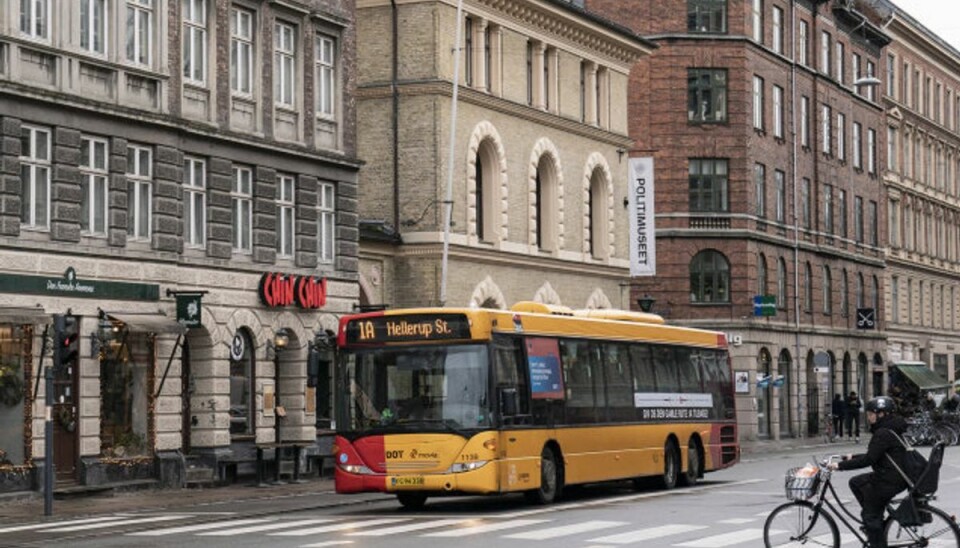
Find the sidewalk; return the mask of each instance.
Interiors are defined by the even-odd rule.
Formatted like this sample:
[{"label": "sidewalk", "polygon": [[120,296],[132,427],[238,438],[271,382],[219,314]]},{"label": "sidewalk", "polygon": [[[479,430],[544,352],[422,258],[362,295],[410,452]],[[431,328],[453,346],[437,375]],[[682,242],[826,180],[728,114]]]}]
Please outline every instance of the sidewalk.
[{"label": "sidewalk", "polygon": [[[55,520],[80,516],[120,512],[168,511],[190,513],[237,512],[240,502],[254,503],[259,501],[257,513],[281,513],[291,510],[356,504],[391,499],[392,495],[373,493],[350,495],[336,495],[332,478],[309,477],[298,484],[288,483],[263,487],[256,486],[254,478],[244,479],[231,486],[172,490],[147,489],[134,491],[114,491],[85,495],[76,495],[53,501],[53,516],[45,518],[43,494],[35,493],[0,496],[0,525],[6,525]],[[868,435],[861,438],[860,446],[845,440],[833,443],[824,443],[821,437],[794,439],[741,441],[743,461],[755,461],[765,456],[806,450],[812,454],[863,452],[869,439]]]}]

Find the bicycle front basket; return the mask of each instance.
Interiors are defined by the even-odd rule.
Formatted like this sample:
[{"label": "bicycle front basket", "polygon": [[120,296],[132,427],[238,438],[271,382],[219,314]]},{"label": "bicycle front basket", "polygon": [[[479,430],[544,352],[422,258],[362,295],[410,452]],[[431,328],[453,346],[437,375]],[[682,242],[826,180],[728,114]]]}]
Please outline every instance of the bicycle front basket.
[{"label": "bicycle front basket", "polygon": [[786,498],[790,500],[807,500],[813,497],[817,493],[820,481],[820,474],[818,468],[806,467],[799,467],[788,470],[785,477],[785,488]]}]

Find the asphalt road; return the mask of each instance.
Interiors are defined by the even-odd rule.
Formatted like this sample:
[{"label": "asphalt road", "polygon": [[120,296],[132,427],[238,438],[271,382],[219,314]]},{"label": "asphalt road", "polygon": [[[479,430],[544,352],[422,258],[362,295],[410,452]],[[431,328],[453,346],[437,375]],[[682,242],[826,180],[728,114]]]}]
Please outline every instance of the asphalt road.
[{"label": "asphalt road", "polygon": [[[804,453],[759,455],[732,468],[709,475],[695,487],[663,491],[652,486],[636,492],[629,483],[570,489],[561,503],[545,507],[530,506],[520,497],[466,497],[431,499],[422,511],[406,511],[393,499],[310,510],[310,497],[302,497],[302,509],[288,508],[279,513],[268,501],[241,502],[225,510],[220,504],[215,512],[194,511],[179,513],[171,511],[97,515],[34,526],[0,526],[0,546],[28,546],[69,545],[81,548],[174,546],[212,548],[271,547],[280,548],[342,546],[408,548],[452,542],[461,547],[503,548],[537,546],[587,548],[628,546],[706,548],[761,546],[764,518],[777,505],[784,502],[783,476],[787,469],[813,460],[813,455]],[[937,505],[953,513],[960,511],[960,448],[951,448],[946,453]],[[840,496],[859,512],[846,484],[853,471],[834,475]],[[844,546],[859,546],[849,534]],[[857,447],[832,447],[845,452]]]}]

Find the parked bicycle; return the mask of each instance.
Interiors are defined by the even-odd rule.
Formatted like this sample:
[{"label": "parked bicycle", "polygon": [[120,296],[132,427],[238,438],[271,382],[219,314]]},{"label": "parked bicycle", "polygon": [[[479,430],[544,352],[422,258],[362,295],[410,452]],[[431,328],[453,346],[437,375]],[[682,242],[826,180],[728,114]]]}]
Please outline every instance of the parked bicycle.
[{"label": "parked bicycle", "polygon": [[[765,523],[763,532],[765,547],[819,546],[840,548],[841,540],[837,519],[864,546],[867,540],[860,528],[862,522],[843,504],[832,484],[829,465],[842,457],[834,455],[820,459],[818,466],[811,465],[791,469],[786,473],[785,486],[786,496],[790,501],[779,506],[770,513]],[[933,495],[921,495],[909,490],[905,498],[892,501],[887,508],[889,516],[885,521],[884,528],[889,548],[897,548],[938,546],[960,548],[960,528],[950,514],[932,505]]]}]

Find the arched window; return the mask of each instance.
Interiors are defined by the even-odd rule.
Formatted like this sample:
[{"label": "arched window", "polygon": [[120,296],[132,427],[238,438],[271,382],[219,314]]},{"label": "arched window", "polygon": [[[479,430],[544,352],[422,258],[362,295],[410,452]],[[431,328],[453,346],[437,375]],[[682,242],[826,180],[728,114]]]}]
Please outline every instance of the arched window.
[{"label": "arched window", "polygon": [[244,436],[253,435],[255,422],[254,388],[255,384],[255,365],[253,340],[247,328],[239,328],[233,340],[230,353],[230,432],[232,436]]},{"label": "arched window", "polygon": [[777,268],[777,306],[782,309],[785,309],[787,305],[787,272],[785,260],[782,257],[778,259]]},{"label": "arched window", "polygon": [[856,308],[864,308],[865,299],[864,290],[865,292],[864,282],[864,278],[862,273],[857,273],[856,290]]},{"label": "arched window", "polygon": [[778,391],[779,397],[779,418],[780,432],[782,436],[789,436],[792,434],[791,429],[792,425],[791,408],[790,404],[792,392],[791,365],[792,361],[790,353],[787,349],[782,349],[778,357],[778,376],[783,379]]},{"label": "arched window", "polygon": [[485,139],[479,147],[475,164],[475,193],[476,215],[476,233],[478,240],[489,241],[493,239],[495,234],[494,223],[495,216],[494,197],[496,193],[493,179],[496,172],[495,152],[492,143]]},{"label": "arched window", "polygon": [[557,179],[555,163],[551,155],[545,154],[540,157],[535,176],[535,190],[534,194],[535,206],[535,242],[538,248],[547,251],[555,250],[557,236],[556,231],[557,223]]},{"label": "arched window", "polygon": [[729,283],[730,279],[729,262],[723,254],[713,250],[705,250],[698,253],[692,260],[690,264],[691,296],[691,302],[697,303],[710,302],[729,302]]},{"label": "arched window", "polygon": [[831,272],[829,266],[825,265],[823,267],[823,310],[824,314],[832,314],[832,281]]},{"label": "arched window", "polygon": [[599,167],[594,170],[590,179],[590,187],[586,212],[588,217],[589,229],[588,235],[589,239],[588,248],[594,258],[602,259],[607,257],[608,249],[608,238],[607,181],[603,170]]},{"label": "arched window", "polygon": [[758,259],[758,284],[757,295],[767,295],[768,277],[766,259],[765,255],[761,253]]},{"label": "arched window", "polygon": [[840,291],[840,309],[842,317],[847,317],[849,313],[848,298],[848,274],[846,269],[843,268]]},{"label": "arched window", "polygon": [[812,281],[812,268],[810,263],[806,262],[804,266],[804,278],[803,282],[804,286],[804,309],[807,313],[812,311],[813,294]]}]

